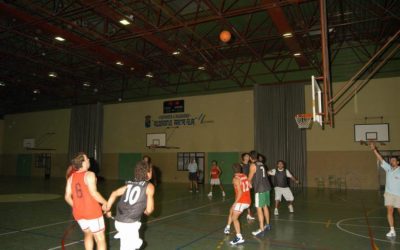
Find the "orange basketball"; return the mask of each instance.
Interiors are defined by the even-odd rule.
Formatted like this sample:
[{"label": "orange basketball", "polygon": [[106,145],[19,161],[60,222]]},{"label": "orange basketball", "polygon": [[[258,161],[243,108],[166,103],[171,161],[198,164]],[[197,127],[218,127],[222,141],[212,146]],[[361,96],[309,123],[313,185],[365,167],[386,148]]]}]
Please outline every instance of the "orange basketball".
[{"label": "orange basketball", "polygon": [[225,43],[229,42],[231,38],[231,33],[229,31],[223,30],[220,34],[219,36],[221,41]]}]

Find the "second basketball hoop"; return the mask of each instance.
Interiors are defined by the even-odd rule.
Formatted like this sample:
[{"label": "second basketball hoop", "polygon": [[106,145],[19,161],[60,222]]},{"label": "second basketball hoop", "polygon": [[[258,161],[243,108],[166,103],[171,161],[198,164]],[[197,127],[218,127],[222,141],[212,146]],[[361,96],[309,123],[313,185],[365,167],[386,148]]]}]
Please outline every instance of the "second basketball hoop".
[{"label": "second basketball hoop", "polygon": [[313,114],[297,114],[295,117],[296,122],[298,126],[298,128],[310,128],[312,124],[313,118]]}]

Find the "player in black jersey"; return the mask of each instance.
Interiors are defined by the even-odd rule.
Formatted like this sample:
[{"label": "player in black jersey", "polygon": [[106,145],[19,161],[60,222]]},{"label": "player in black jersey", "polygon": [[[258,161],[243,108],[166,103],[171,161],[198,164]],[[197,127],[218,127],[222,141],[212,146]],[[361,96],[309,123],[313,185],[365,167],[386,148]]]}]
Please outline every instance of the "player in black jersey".
[{"label": "player in black jersey", "polygon": [[107,211],[111,211],[110,210],[117,197],[122,197],[118,200],[115,219],[115,227],[118,231],[114,238],[120,238],[120,249],[123,250],[139,249],[143,242],[139,235],[139,231],[141,224],[140,220],[143,214],[150,215],[154,209],[154,195],[155,189],[153,184],[149,182],[152,176],[152,169],[150,165],[143,161],[141,161],[136,164],[135,171],[135,176],[133,180],[126,182],[126,185],[112,192],[107,203]]},{"label": "player in black jersey", "polygon": [[[270,221],[269,209],[270,203],[270,194],[271,186],[270,182],[268,178],[267,168],[262,162],[258,161],[258,153],[255,151],[250,151],[250,157],[251,165],[250,163],[249,181],[251,184],[255,194],[255,205],[257,209],[257,213],[259,221],[259,229],[251,233],[255,236],[262,236],[266,230],[271,230]],[[266,224],[263,223],[265,218]]]}]

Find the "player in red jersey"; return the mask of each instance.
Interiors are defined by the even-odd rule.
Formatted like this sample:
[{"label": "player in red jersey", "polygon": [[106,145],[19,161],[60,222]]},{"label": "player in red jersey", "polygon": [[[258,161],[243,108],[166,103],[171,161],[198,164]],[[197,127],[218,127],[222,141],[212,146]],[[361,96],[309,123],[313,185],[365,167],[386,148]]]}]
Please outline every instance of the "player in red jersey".
[{"label": "player in red jersey", "polygon": [[240,224],[238,219],[241,213],[249,207],[251,203],[251,198],[249,184],[246,174],[241,173],[241,164],[234,164],[232,167],[234,172],[234,176],[232,182],[234,187],[235,193],[235,201],[230,210],[230,212],[227,225],[224,230],[225,235],[230,233],[230,225],[232,221],[236,232],[236,235],[230,243],[233,245],[244,243],[245,240],[241,234],[240,228]]},{"label": "player in red jersey", "polygon": [[96,177],[94,173],[89,171],[90,163],[88,157],[83,153],[79,153],[76,157],[72,159],[71,164],[73,170],[67,180],[65,195],[65,200],[72,208],[73,215],[84,233],[84,244],[86,250],[93,249],[94,246],[93,237],[96,242],[97,248],[99,250],[106,250],[106,245],[105,236],[104,232],[105,228],[101,203],[104,211],[106,208],[107,202],[97,190],[96,183]]},{"label": "player in red jersey", "polygon": [[217,161],[213,160],[212,162],[212,166],[210,172],[210,191],[208,195],[210,197],[212,197],[213,187],[219,185],[220,188],[222,193],[222,196],[225,196],[225,193],[222,185],[220,181],[221,170],[217,164]]}]

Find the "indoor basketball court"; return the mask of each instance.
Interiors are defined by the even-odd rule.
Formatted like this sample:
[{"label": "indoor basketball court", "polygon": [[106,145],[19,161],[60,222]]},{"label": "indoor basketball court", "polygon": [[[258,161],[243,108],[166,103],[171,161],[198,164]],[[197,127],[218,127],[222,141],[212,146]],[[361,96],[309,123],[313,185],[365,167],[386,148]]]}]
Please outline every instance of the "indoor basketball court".
[{"label": "indoor basketball court", "polygon": [[[224,0],[119,1],[81,0],[28,1],[18,0],[0,2],[0,220],[0,248],[9,250],[34,249],[84,249],[91,241],[99,250],[104,239],[106,249],[123,249],[121,242],[140,242],[140,249],[373,249],[400,249],[400,122],[398,98],[400,91],[400,20],[400,2],[383,0],[365,1],[290,0],[232,1]],[[99,218],[76,215],[81,197],[91,200],[78,208],[81,213],[104,213],[104,228]],[[240,233],[235,218],[231,227],[227,227],[228,217],[239,215]],[[139,223],[132,211],[141,217],[138,229],[126,226]],[[259,211],[257,207],[268,206],[269,215]],[[260,194],[269,193],[265,201],[260,201]],[[242,173],[233,173],[239,165]],[[246,195],[253,201],[241,199]]]}]

